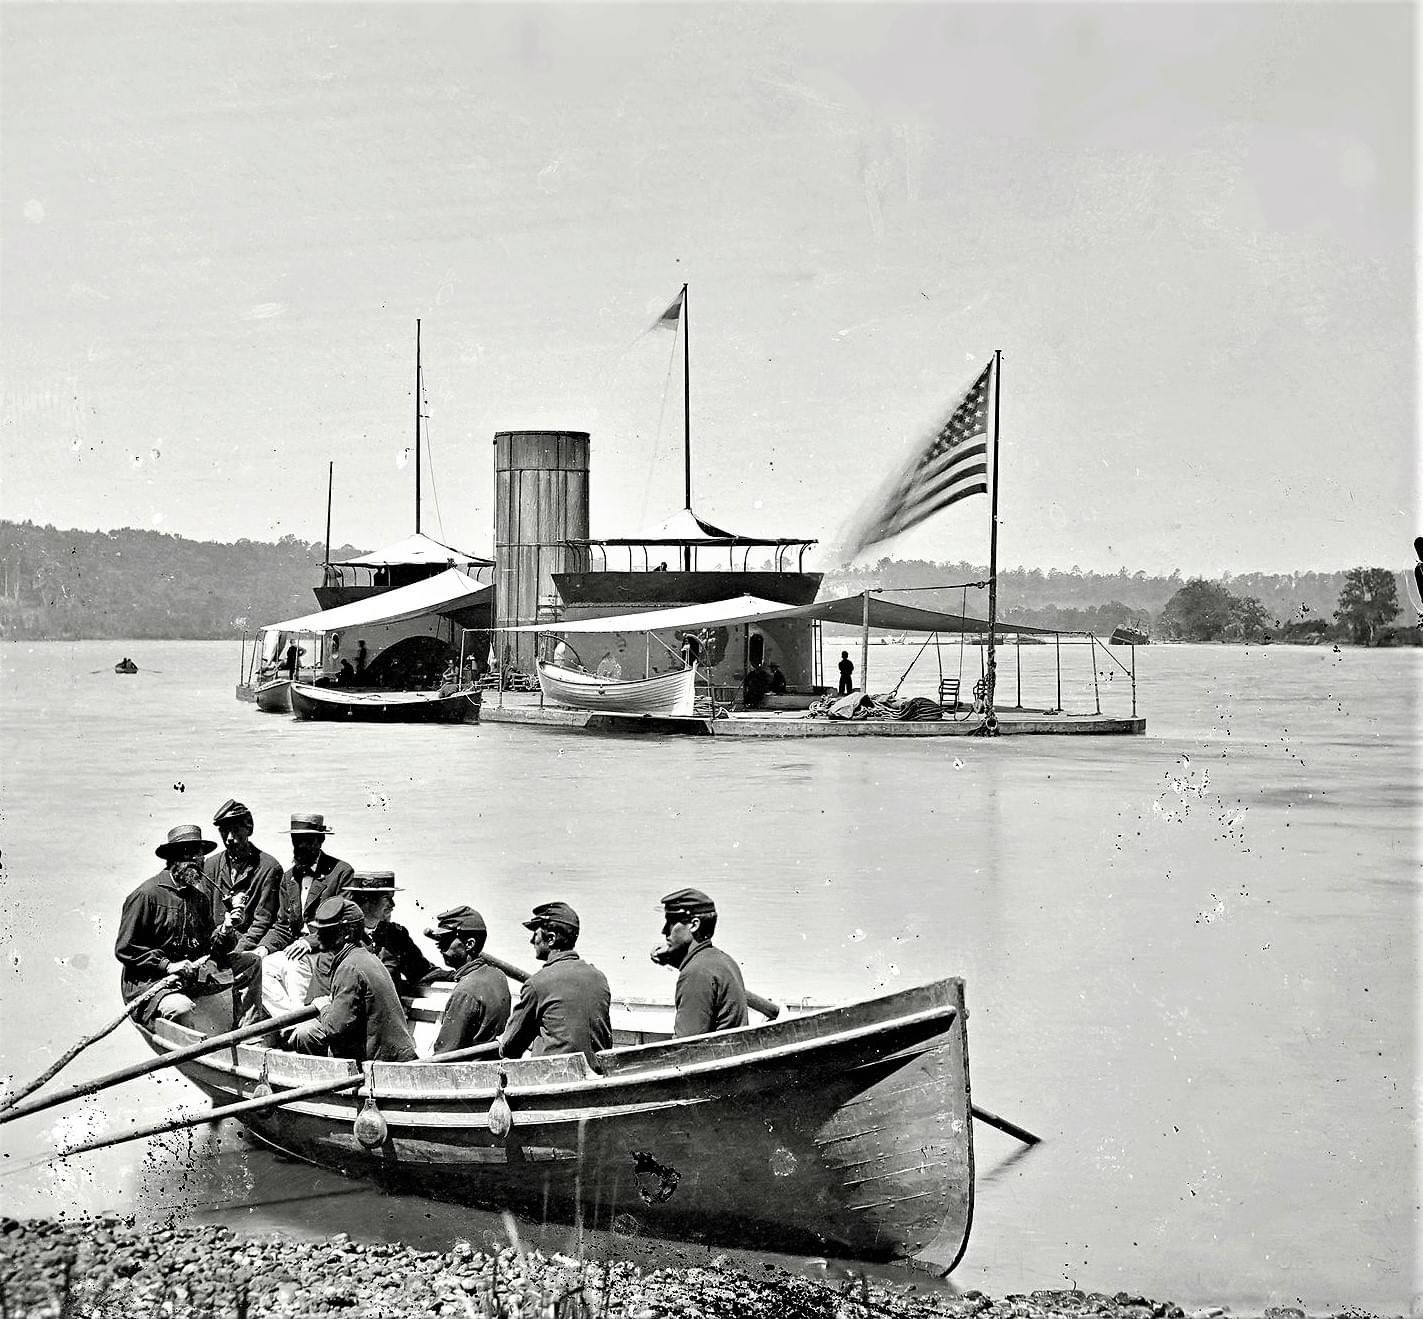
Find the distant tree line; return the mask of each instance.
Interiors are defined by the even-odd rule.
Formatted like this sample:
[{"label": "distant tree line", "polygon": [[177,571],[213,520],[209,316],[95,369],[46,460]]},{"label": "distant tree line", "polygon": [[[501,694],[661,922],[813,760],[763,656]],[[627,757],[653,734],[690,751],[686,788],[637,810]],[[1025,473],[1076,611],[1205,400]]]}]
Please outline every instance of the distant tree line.
[{"label": "distant tree line", "polygon": [[[195,541],[153,531],[127,528],[109,532],[64,531],[27,522],[0,521],[0,636],[9,639],[203,639],[236,637],[269,622],[313,612],[319,607],[311,588],[320,582],[324,546],[288,536],[275,543],[240,540],[231,544]],[[350,557],[362,551],[345,545],[332,557]]]},{"label": "distant tree line", "polygon": [[[1420,644],[1415,617],[1400,618],[1403,573],[1364,567],[1332,573],[1226,575],[1216,581],[1130,572],[1124,567],[1115,574],[1087,573],[1074,566],[1071,570],[1008,569],[998,577],[998,618],[1038,627],[1109,635],[1118,626],[1135,627],[1157,640],[1174,640],[1318,643],[1324,641],[1371,645]],[[984,618],[987,611],[987,591],[970,583],[986,585],[986,565],[885,559],[870,567],[827,574],[823,589],[832,595],[853,594],[874,586],[895,602]]]},{"label": "distant tree line", "polygon": [[[203,542],[128,527],[111,532],[64,531],[27,522],[0,521],[0,637],[8,639],[201,639],[234,637],[271,622],[315,611],[323,547],[288,535],[277,542]],[[1090,573],[1075,567],[1069,571],[1012,569],[999,573],[998,617],[1045,628],[1108,634],[1120,624],[1142,628],[1155,639],[1330,641],[1382,644],[1417,642],[1413,618],[1398,619],[1401,587],[1386,568],[1356,568],[1347,572],[1229,576],[1216,581],[1120,571],[1115,574]],[[871,568],[827,573],[822,594],[846,595],[869,588],[921,588],[887,596],[904,604],[986,617],[987,592],[957,584],[986,582],[984,565],[883,559]],[[332,551],[335,558],[351,558],[362,550],[348,545]]]}]

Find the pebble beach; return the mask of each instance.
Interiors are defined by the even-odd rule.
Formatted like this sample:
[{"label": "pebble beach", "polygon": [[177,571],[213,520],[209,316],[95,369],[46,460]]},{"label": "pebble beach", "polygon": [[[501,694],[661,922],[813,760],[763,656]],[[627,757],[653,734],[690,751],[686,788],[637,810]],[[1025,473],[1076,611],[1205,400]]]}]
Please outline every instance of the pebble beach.
[{"label": "pebble beach", "polygon": [[[722,1319],[1040,1319],[1058,1315],[1088,1319],[1221,1319],[1221,1308],[1186,1313],[1175,1303],[1120,1292],[1042,1291],[999,1298],[906,1280],[894,1285],[854,1276],[830,1284],[767,1266],[757,1275],[714,1258],[708,1267],[644,1270],[628,1263],[581,1260],[511,1247],[492,1254],[461,1242],[448,1252],[416,1250],[396,1243],[360,1243],[343,1234],[316,1243],[279,1236],[243,1237],[223,1227],[138,1224],[128,1218],[81,1221],[0,1219],[0,1311],[6,1319],[187,1319],[255,1319],[259,1316],[361,1319],[449,1316],[473,1319],[659,1319],[676,1316]],[[1303,1310],[1268,1310],[1262,1319],[1304,1319]]]}]

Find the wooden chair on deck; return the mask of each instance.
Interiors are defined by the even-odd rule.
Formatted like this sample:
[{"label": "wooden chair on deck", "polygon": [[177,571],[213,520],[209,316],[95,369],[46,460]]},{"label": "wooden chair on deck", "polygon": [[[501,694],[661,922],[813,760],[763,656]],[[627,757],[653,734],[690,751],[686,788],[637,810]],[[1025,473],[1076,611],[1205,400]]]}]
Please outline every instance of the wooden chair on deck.
[{"label": "wooden chair on deck", "polygon": [[938,691],[938,703],[946,716],[957,709],[959,696],[960,681],[958,677],[946,677],[940,679]]}]

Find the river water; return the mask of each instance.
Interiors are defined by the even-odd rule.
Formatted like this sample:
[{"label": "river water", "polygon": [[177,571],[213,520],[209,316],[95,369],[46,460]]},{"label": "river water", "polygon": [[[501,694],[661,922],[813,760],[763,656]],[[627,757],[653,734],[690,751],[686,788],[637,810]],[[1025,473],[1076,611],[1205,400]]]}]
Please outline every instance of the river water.
[{"label": "river water", "polygon": [[[337,829],[329,850],[360,865],[394,868],[405,886],[397,915],[418,931],[429,913],[468,900],[491,922],[490,951],[527,961],[520,921],[533,903],[563,897],[584,914],[581,949],[626,994],[670,996],[671,976],[646,960],[660,929],[659,895],[692,882],[714,894],[722,913],[718,940],[743,962],[749,985],[773,997],[847,1000],[953,973],[966,977],[975,1101],[1044,1135],[1033,1151],[979,1126],[975,1228],[953,1283],[997,1294],[1049,1287],[1139,1291],[1192,1305],[1418,1310],[1420,663],[1418,651],[1156,646],[1136,652],[1145,737],[772,741],[609,739],[507,726],[355,728],[301,724],[234,701],[238,651],[224,643],[102,643],[0,646],[3,837],[0,1069],[25,1079],[118,1009],[112,940],[121,898],[157,866],[151,850],[174,823],[202,822],[230,795],[254,808],[258,843],[288,859],[283,827],[291,810],[322,810]],[[120,1127],[193,1102],[197,1091],[169,1074],[4,1127],[0,1198],[7,1214],[125,1212],[229,1223],[242,1229],[389,1236],[432,1248],[490,1231],[490,1216],[376,1192],[249,1147],[228,1130],[121,1147],[58,1165],[37,1162],[59,1137]],[[136,1061],[144,1053],[124,1027],[70,1068],[75,1080]],[[874,648],[872,671],[903,667],[913,647]],[[564,1248],[567,1229],[524,1228],[540,1244]],[[119,678],[111,664],[127,652],[142,672]]]}]

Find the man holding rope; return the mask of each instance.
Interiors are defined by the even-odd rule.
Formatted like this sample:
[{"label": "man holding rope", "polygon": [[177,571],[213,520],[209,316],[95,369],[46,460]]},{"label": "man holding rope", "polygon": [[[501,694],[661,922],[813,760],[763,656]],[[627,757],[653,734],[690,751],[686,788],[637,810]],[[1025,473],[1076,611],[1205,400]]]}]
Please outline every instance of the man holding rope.
[{"label": "man holding rope", "polygon": [[[250,952],[235,952],[239,935],[230,920],[220,888],[203,873],[203,859],[217,844],[203,838],[199,825],[174,827],[155,851],[167,867],[136,888],[124,902],[114,952],[123,967],[121,990],[125,1003],[134,1000],[168,977],[176,977],[175,988],[157,995],[143,1006],[139,1019],[146,1023],[157,1017],[178,1018],[192,1011],[196,998],[236,986],[243,1025],[263,1018],[260,993],[260,959]],[[231,971],[219,981],[212,973],[217,966]]]}]

